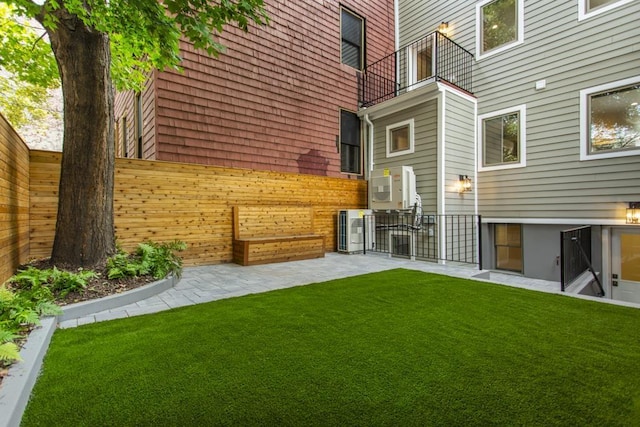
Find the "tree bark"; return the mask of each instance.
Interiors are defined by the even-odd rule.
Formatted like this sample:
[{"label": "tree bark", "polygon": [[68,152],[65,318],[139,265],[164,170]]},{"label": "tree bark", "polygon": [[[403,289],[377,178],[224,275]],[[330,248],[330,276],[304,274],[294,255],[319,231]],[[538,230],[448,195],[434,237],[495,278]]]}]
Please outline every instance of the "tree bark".
[{"label": "tree bark", "polygon": [[115,235],[113,219],[114,166],[115,162],[113,106],[114,97],[110,71],[111,60],[108,36],[87,26],[79,19],[62,8],[54,12],[59,20],[57,27],[48,31],[53,51],[57,61],[61,78],[64,103],[64,132],[58,209],[55,235],[51,259],[54,264],[72,267],[93,267],[100,264],[115,252]]}]

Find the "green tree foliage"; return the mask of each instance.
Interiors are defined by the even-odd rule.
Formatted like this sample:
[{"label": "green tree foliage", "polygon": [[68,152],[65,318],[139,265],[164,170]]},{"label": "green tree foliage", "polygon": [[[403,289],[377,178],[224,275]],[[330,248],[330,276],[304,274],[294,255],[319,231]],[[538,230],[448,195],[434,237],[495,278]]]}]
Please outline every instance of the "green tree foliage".
[{"label": "green tree foliage", "polygon": [[42,120],[53,113],[47,110],[46,101],[48,97],[48,89],[60,86],[57,67],[48,42],[42,37],[44,30],[33,26],[34,22],[19,18],[15,14],[15,10],[9,5],[0,3],[0,62],[0,110],[14,127],[19,128],[30,122]]},{"label": "green tree foliage", "polygon": [[[37,19],[49,30],[55,31],[60,19],[55,12],[61,8],[78,17],[89,27],[108,35],[111,42],[112,78],[117,89],[141,89],[149,71],[154,69],[179,68],[180,59],[179,42],[182,35],[196,47],[216,57],[224,48],[216,39],[226,23],[235,23],[246,32],[251,22],[265,25],[268,21],[262,0],[223,0],[215,2],[203,0],[169,0],[161,2],[156,0],[48,0],[41,4],[37,1],[25,0],[0,0],[0,8],[11,15]],[[20,79],[46,88],[57,87],[58,73],[54,57],[47,43],[37,43],[40,37],[26,26],[0,14],[3,31],[0,37],[0,64]]]},{"label": "green tree foliage", "polygon": [[[113,222],[113,192],[115,153],[114,148],[113,87],[120,89],[140,89],[151,69],[179,68],[181,39],[191,43],[195,48],[216,56],[222,47],[216,39],[226,24],[234,24],[246,31],[251,23],[262,25],[268,21],[262,0],[43,0],[0,0],[11,7],[14,15],[37,19],[46,30],[61,79],[64,107],[64,135],[57,221],[51,261],[73,267],[92,267],[103,262],[115,252],[115,234]],[[19,78],[34,84],[48,85],[50,73],[43,70],[40,75],[29,72],[29,62],[35,55],[20,54],[24,48],[11,41],[2,60],[16,70],[24,63],[24,70],[17,74]]]}]

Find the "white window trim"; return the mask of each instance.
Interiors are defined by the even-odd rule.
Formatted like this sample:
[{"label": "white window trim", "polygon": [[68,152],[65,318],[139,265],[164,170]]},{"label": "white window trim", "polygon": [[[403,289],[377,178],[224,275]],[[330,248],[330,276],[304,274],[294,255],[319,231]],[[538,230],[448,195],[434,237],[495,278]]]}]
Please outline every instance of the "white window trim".
[{"label": "white window trim", "polygon": [[502,52],[524,43],[524,0],[517,0],[516,9],[517,7],[517,16],[518,28],[517,39],[513,42],[507,44],[495,49],[493,49],[485,53],[482,53],[482,37],[481,30],[482,26],[481,11],[483,6],[496,0],[484,0],[476,5],[476,59],[478,61]]},{"label": "white window trim", "polygon": [[[526,165],[526,104],[512,107],[480,115],[478,117],[477,127],[478,131],[478,171],[487,171],[520,168],[527,166]],[[519,137],[520,141],[520,161],[516,162],[497,165],[484,166],[484,142],[483,121],[488,118],[497,117],[516,112],[519,112],[520,124],[519,129],[520,133]]]},{"label": "white window trim", "polygon": [[621,0],[595,10],[591,11],[587,11],[587,0],[578,0],[578,21],[580,21],[599,15],[599,14],[607,12],[616,8],[632,2],[633,0]]},{"label": "white window trim", "polygon": [[584,89],[580,91],[580,160],[585,161],[598,159],[622,157],[640,155],[640,148],[626,150],[624,151],[616,151],[593,154],[589,154],[589,138],[590,134],[589,129],[589,98],[591,94],[640,83],[640,76],[634,77],[609,83],[594,87]]},{"label": "white window trim", "polygon": [[[414,153],[415,149],[414,138],[414,118],[386,126],[386,156],[387,158]],[[409,148],[401,151],[391,152],[391,146],[392,142],[391,137],[391,131],[398,128],[406,126],[407,124],[409,127]]]}]

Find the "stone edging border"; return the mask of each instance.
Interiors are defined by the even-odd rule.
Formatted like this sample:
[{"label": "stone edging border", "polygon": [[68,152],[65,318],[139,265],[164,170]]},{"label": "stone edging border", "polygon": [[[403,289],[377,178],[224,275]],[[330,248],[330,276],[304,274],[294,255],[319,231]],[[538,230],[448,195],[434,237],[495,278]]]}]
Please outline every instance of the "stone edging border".
[{"label": "stone edging border", "polygon": [[172,288],[180,280],[173,276],[163,279],[129,291],[95,300],[82,302],[62,307],[64,313],[56,317],[46,317],[41,320],[41,326],[32,331],[20,352],[22,361],[12,365],[0,388],[0,427],[18,427],[41,368],[43,360],[58,322],[75,319],[102,311],[119,307],[137,302],[158,294]]}]

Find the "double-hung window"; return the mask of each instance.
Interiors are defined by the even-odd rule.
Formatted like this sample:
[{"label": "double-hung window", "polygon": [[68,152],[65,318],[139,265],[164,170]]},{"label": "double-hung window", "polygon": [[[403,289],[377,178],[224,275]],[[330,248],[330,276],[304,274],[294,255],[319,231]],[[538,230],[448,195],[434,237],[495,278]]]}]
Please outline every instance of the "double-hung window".
[{"label": "double-hung window", "polygon": [[640,154],[640,76],[634,78],[623,80],[587,89],[581,91],[580,107],[581,131],[581,160],[587,160],[601,158],[617,157]]},{"label": "double-hung window", "polygon": [[363,69],[364,61],[364,19],[352,12],[344,8],[341,8],[341,62],[359,70]]},{"label": "double-hung window", "polygon": [[524,40],[524,9],[523,0],[484,0],[476,6],[476,54],[478,59],[497,53],[522,43]]},{"label": "double-hung window", "polygon": [[341,172],[361,174],[361,133],[360,120],[356,113],[345,110],[341,110],[340,115],[340,144],[341,166]]},{"label": "double-hung window", "polygon": [[480,135],[479,148],[480,156],[479,170],[491,170],[526,166],[526,107],[523,105],[478,116]]}]

